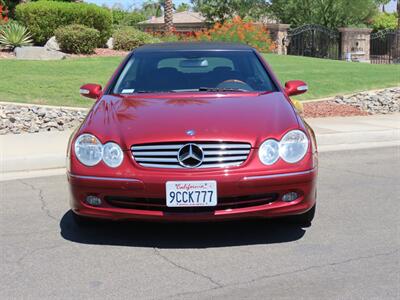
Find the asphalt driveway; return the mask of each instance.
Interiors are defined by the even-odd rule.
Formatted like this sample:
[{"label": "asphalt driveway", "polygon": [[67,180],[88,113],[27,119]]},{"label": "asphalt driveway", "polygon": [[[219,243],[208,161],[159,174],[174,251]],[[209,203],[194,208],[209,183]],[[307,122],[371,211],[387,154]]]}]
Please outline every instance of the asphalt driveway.
[{"label": "asphalt driveway", "polygon": [[400,241],[399,229],[400,195],[400,148],[378,148],[354,151],[328,152],[321,154],[317,215],[312,227],[302,228],[276,221],[260,221],[208,224],[169,224],[121,223],[97,226],[81,230],[73,224],[68,205],[68,196],[65,176],[60,176],[0,182],[0,298],[55,299],[121,298],[142,299],[300,299],[372,299],[398,299],[400,295],[399,247]]}]

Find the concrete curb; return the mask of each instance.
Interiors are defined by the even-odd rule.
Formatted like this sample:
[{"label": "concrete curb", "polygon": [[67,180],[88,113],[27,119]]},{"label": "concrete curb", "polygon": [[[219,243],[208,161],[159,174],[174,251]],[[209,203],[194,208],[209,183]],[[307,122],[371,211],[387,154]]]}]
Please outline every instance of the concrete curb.
[{"label": "concrete curb", "polygon": [[29,107],[35,107],[51,109],[61,109],[79,111],[87,111],[91,108],[85,107],[87,108],[80,107],[76,107],[60,106],[44,105],[28,103],[12,102],[10,102],[0,101],[0,105],[11,105]]}]

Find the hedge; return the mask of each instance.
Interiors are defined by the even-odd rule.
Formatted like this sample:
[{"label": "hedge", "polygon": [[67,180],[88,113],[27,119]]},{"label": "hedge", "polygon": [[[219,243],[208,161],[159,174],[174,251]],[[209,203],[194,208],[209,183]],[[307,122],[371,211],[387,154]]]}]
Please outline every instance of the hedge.
[{"label": "hedge", "polygon": [[53,36],[56,29],[63,26],[74,24],[81,24],[96,29],[100,32],[100,37],[98,46],[103,46],[111,35],[112,21],[112,15],[110,11],[94,4],[80,3],[74,3],[50,1],[40,1],[38,2],[30,2],[25,4],[21,4],[16,7],[16,19],[21,23],[25,25],[31,33],[35,43],[41,45],[45,44],[48,39]]},{"label": "hedge", "polygon": [[82,25],[78,24],[72,24],[64,27],[60,27],[55,31],[55,35],[56,39],[60,46],[61,51],[68,53],[81,54],[92,54],[97,45],[99,37],[99,31],[95,29]]},{"label": "hedge", "polygon": [[116,30],[113,35],[114,41],[114,49],[119,50],[131,51],[136,48],[145,44],[154,43],[160,42],[160,40],[156,38],[151,35],[134,28],[130,27],[123,27]]}]

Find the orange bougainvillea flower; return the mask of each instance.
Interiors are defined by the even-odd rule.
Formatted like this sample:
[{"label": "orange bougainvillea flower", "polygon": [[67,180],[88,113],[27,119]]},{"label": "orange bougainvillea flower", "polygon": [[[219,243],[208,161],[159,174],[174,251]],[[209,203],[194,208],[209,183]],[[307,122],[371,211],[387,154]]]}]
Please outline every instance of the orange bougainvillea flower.
[{"label": "orange bougainvillea flower", "polygon": [[194,32],[192,36],[194,40],[203,41],[211,41],[238,42],[247,44],[262,52],[271,52],[276,50],[276,44],[271,39],[268,30],[262,25],[243,20],[238,16],[230,20],[228,20],[223,23],[218,22],[210,29],[198,32]]}]

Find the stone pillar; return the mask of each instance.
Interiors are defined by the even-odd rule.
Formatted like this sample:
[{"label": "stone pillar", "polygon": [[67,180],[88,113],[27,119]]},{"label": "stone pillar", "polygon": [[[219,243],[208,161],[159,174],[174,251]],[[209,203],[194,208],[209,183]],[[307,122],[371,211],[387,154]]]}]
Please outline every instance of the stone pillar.
[{"label": "stone pillar", "polygon": [[268,30],[269,30],[272,40],[274,41],[277,47],[276,52],[276,53],[281,55],[285,55],[287,54],[285,42],[286,38],[288,34],[288,30],[290,26],[289,24],[267,24],[265,25],[267,29]]},{"label": "stone pillar", "polygon": [[361,28],[338,28],[341,33],[341,53],[342,59],[350,59],[350,57],[352,61],[370,62],[370,35],[373,29]]}]

